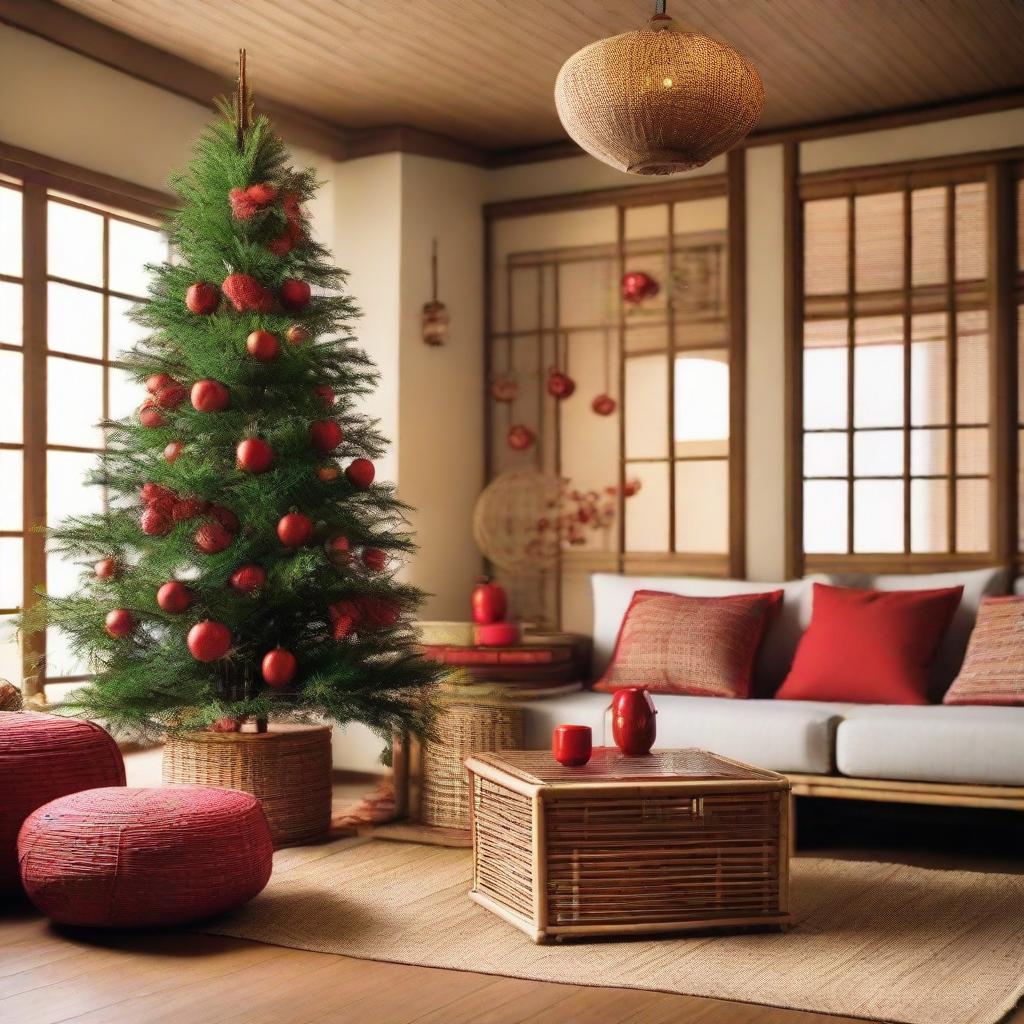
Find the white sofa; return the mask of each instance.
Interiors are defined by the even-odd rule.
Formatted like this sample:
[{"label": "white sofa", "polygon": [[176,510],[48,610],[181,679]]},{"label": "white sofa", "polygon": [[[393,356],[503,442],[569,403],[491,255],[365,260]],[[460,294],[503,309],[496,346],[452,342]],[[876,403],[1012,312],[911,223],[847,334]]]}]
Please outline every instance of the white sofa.
[{"label": "white sofa", "polygon": [[[1024,807],[1024,707],[875,705],[775,700],[765,696],[742,700],[656,694],[658,713],[658,746],[698,746],[791,775],[796,793],[935,803]],[[813,581],[896,590],[964,585],[962,604],[941,645],[933,670],[933,696],[939,699],[958,671],[982,596],[1006,592],[1007,574],[996,568],[934,575],[820,576],[784,583],[594,574],[594,675],[608,663],[623,615],[635,589],[654,589],[697,597],[784,589],[783,607],[763,643],[755,673],[755,693],[772,694],[787,671],[810,613]],[[553,726],[559,723],[590,724],[597,743],[612,743],[606,712],[611,698],[605,693],[585,691],[551,699],[525,702],[527,746],[548,747]]]}]

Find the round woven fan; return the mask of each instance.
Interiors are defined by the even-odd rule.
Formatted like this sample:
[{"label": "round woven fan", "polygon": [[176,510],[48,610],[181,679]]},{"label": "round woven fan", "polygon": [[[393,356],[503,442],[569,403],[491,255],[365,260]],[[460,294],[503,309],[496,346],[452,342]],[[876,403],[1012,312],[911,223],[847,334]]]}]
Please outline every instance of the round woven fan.
[{"label": "round woven fan", "polygon": [[557,525],[561,502],[561,484],[559,478],[532,470],[517,470],[504,473],[493,480],[480,495],[475,508],[473,526],[475,540],[482,553],[494,565],[509,572],[525,574],[542,572],[556,566],[559,553],[559,535]]}]

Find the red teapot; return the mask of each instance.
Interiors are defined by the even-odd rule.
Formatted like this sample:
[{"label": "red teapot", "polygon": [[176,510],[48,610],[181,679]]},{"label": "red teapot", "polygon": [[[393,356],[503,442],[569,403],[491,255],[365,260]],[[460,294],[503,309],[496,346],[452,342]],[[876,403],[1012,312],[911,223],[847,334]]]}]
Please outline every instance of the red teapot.
[{"label": "red teapot", "polygon": [[651,752],[656,736],[656,708],[648,691],[641,687],[628,687],[615,691],[612,701],[612,725],[613,737],[617,746],[624,755],[632,757],[645,756]]}]

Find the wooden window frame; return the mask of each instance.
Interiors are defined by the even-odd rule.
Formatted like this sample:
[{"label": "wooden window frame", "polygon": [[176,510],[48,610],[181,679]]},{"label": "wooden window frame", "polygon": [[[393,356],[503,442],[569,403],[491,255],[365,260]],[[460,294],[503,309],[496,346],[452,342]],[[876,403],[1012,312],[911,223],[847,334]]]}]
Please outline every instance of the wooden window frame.
[{"label": "wooden window frame", "polygon": [[[1024,556],[1018,552],[1018,429],[1016,293],[1016,180],[1024,174],[1024,148],[959,154],[954,156],[800,175],[798,142],[784,144],[784,200],[786,383],[786,577],[798,578],[809,572],[882,572],[923,573],[1003,566],[1015,574],[1024,564]],[[990,491],[989,552],[807,554],[803,549],[803,361],[804,303],[803,204],[809,200],[849,197],[867,195],[940,186],[952,189],[959,183],[985,181],[989,190],[986,215],[988,283],[987,310],[990,342],[989,375],[989,468]],[[909,210],[904,202],[904,274],[911,258],[908,244]],[[950,500],[955,500],[956,465],[950,465]],[[904,452],[904,478],[911,471]],[[902,428],[909,439],[909,419]],[[953,433],[959,424],[950,423],[947,428]],[[905,295],[903,318],[909,308]]]},{"label": "wooden window frame", "polygon": [[[108,297],[135,298],[108,288],[109,223],[111,219],[154,225],[175,202],[171,195],[0,142],[0,174],[19,183],[22,196],[22,287],[23,321],[20,351],[23,359],[23,426],[21,443],[0,446],[23,452],[23,517],[21,530],[3,534],[23,539],[22,609],[30,609],[37,601],[36,590],[46,586],[46,539],[41,529],[47,522],[47,451],[97,452],[101,449],[48,443],[47,392],[47,360],[52,356],[103,367],[103,416],[109,412],[109,369],[115,365],[109,358]],[[52,199],[103,216],[103,283],[98,287],[71,280],[65,283],[101,294],[104,298],[102,353],[101,359],[48,350],[47,293],[49,282],[63,280],[47,274],[47,206]],[[46,677],[46,632],[26,633],[22,638],[22,679],[25,696],[42,694],[44,683],[77,681],[88,677]],[[0,614],[14,614],[20,609],[0,609]]]}]

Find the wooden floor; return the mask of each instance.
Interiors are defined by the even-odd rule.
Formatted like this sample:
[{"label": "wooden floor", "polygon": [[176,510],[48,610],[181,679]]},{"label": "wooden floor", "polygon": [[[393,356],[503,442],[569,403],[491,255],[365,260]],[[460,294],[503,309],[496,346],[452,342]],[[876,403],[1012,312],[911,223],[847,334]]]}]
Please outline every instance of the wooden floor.
[{"label": "wooden floor", "polygon": [[[60,931],[23,904],[0,908],[0,1024],[323,1024],[349,1021],[364,1024],[505,1024],[530,1021],[540,1024],[699,1024],[853,1024],[851,1019],[783,1009],[651,992],[586,988],[368,961],[270,946],[229,938],[170,931],[152,933]],[[816,825],[810,854],[907,861],[923,865],[1024,872],[1024,859],[1003,858],[982,852],[934,851],[926,828],[920,829],[921,844],[892,849],[830,845],[828,819]],[[1024,1024],[1024,1008],[1018,1008],[1007,1023]],[[128,778],[138,784],[139,764]],[[1021,846],[1009,843],[1001,848],[1021,850]]]}]

